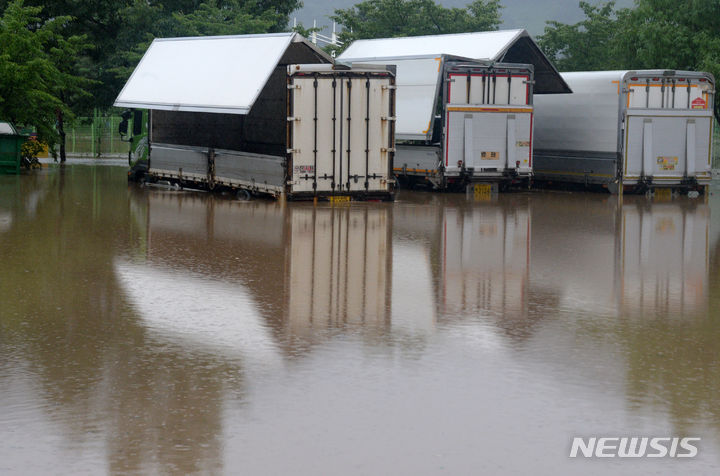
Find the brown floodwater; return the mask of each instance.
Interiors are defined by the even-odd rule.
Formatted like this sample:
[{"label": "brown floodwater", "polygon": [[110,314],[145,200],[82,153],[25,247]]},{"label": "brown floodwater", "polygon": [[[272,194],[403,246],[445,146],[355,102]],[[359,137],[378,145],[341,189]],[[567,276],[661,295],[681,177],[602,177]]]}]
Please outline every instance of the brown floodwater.
[{"label": "brown floodwater", "polygon": [[[504,194],[493,198],[400,191],[395,202],[340,205],[237,200],[200,193],[128,186],[124,167],[74,165],[0,179],[0,474],[453,474],[710,474],[720,472],[720,187],[708,199],[617,197],[596,193],[541,192]],[[569,458],[575,437],[699,437],[697,458]]]}]

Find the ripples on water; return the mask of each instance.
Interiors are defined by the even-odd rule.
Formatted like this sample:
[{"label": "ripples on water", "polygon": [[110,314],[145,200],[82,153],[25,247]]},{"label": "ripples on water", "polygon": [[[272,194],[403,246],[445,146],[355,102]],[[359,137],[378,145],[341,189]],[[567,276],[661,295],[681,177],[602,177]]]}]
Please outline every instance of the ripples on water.
[{"label": "ripples on water", "polygon": [[[401,191],[395,203],[352,203],[349,207],[261,201],[245,203],[207,195],[127,186],[124,168],[72,166],[19,177],[0,177],[0,302],[0,474],[186,473],[313,474],[642,473],[710,472],[717,470],[720,451],[720,263],[720,189],[708,201],[679,198],[665,202],[587,193],[513,193],[485,202],[464,196]],[[699,458],[692,460],[572,460],[567,457],[573,436],[702,436]]]}]

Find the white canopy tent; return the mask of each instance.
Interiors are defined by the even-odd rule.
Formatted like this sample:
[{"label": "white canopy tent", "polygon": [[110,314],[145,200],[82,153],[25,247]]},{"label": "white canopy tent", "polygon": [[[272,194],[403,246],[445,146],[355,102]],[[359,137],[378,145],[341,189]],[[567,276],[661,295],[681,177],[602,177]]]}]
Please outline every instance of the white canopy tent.
[{"label": "white canopy tent", "polygon": [[278,64],[303,63],[331,63],[333,59],[296,33],[271,34],[155,39],[115,101],[115,106],[175,111],[248,114]]}]

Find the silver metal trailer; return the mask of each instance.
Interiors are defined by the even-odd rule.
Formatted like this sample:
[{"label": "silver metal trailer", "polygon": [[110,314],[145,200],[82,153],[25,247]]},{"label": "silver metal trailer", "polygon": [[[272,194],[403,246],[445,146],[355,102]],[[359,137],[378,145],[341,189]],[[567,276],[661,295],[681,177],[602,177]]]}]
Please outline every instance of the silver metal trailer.
[{"label": "silver metal trailer", "polygon": [[467,185],[479,182],[505,184],[528,182],[532,176],[533,95],[539,89],[541,93],[566,93],[571,91],[525,30],[502,31],[356,41],[337,60],[352,64],[390,64],[397,67],[397,108],[395,173],[403,183],[430,183],[435,188],[445,190],[464,190]]},{"label": "silver metal trailer", "polygon": [[146,178],[152,181],[165,181],[185,187],[212,190],[233,190],[293,199],[392,199],[395,181],[393,175],[395,82],[392,68],[374,65],[352,68],[332,64],[332,59],[297,34],[252,35],[155,40],[116,101],[115,106],[149,109],[149,154]]},{"label": "silver metal trailer", "polygon": [[709,73],[665,70],[562,73],[563,77],[573,90],[573,94],[537,97],[535,104],[536,121],[535,132],[535,176],[537,180],[601,185],[614,193],[625,191],[644,192],[654,188],[700,190],[707,186],[711,178],[713,115],[715,80]]}]

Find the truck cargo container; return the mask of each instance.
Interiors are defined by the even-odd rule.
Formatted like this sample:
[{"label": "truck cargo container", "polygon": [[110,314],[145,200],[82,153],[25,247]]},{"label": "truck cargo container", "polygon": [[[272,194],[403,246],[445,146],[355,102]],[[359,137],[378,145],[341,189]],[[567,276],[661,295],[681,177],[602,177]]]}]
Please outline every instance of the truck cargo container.
[{"label": "truck cargo container", "polygon": [[390,64],[397,67],[397,98],[396,149],[394,171],[401,181],[411,183],[429,183],[435,188],[444,190],[463,189],[473,182],[498,183],[503,186],[520,181],[529,182],[532,172],[533,93],[570,93],[568,87],[525,30],[501,31],[355,41],[337,60],[351,64]]},{"label": "truck cargo container", "polygon": [[539,97],[535,101],[535,179],[557,182],[570,182],[604,186],[614,193],[621,191],[645,192],[658,187],[703,190],[711,178],[714,90],[714,78],[709,73],[667,70],[640,70],[632,71],[576,72],[561,74],[573,90],[573,94]]},{"label": "truck cargo container", "polygon": [[211,190],[229,190],[294,199],[332,198],[345,199],[391,199],[394,191],[393,164],[394,69],[375,65],[351,68],[334,64],[331,58],[296,33],[165,39],[155,39],[115,102],[116,107],[149,109],[148,144],[145,179],[152,181],[166,181],[180,186]]}]

